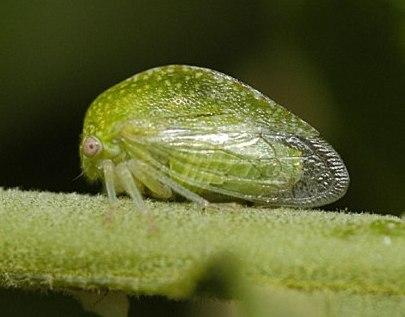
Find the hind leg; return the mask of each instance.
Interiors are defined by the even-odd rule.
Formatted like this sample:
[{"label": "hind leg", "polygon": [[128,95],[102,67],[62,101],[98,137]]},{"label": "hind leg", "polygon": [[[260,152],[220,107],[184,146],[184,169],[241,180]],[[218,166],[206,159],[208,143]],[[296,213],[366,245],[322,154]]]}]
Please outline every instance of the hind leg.
[{"label": "hind leg", "polygon": [[164,199],[168,199],[172,197],[173,193],[170,187],[164,184],[154,177],[149,176],[148,174],[143,171],[142,165],[131,159],[127,164],[133,176],[149,189],[153,196],[157,198]]},{"label": "hind leg", "polygon": [[209,202],[197,194],[193,192],[181,185],[176,182],[162,172],[143,162],[139,161],[132,160],[127,163],[130,169],[134,176],[141,180],[143,179],[147,182],[142,182],[153,191],[152,187],[149,187],[147,183],[157,187],[155,187],[155,193],[159,195],[167,195],[170,193],[170,198],[172,195],[172,191],[176,192],[185,198],[198,204],[205,207],[209,204]]}]

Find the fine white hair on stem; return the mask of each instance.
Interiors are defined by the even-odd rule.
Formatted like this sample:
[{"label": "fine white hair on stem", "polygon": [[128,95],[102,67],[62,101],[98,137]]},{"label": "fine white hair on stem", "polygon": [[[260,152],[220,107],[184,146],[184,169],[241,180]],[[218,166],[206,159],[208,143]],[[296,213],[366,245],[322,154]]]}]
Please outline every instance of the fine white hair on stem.
[{"label": "fine white hair on stem", "polygon": [[181,185],[177,183],[170,178],[165,175],[161,172],[153,168],[147,164],[140,161],[130,160],[129,163],[131,170],[135,170],[138,169],[142,171],[150,177],[158,180],[163,184],[171,188],[171,189],[187,199],[196,203],[203,206],[206,206],[210,203],[205,199]]},{"label": "fine white hair on stem", "polygon": [[143,198],[141,193],[137,187],[133,177],[125,162],[123,162],[118,164],[115,168],[116,174],[122,186],[132,199],[137,209],[146,213],[147,209],[144,203]]},{"label": "fine white hair on stem", "polygon": [[115,168],[114,163],[110,160],[103,160],[102,165],[104,176],[105,185],[109,200],[113,203],[117,201],[117,197],[114,184],[115,172],[114,173]]}]

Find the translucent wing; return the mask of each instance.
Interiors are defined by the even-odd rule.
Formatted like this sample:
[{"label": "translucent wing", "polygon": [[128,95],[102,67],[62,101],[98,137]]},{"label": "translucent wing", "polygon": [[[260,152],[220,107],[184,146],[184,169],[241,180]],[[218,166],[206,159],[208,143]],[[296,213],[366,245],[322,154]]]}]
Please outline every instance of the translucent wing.
[{"label": "translucent wing", "polygon": [[144,127],[139,122],[124,124],[120,132],[120,138],[131,157],[141,161],[158,170],[179,184],[210,200],[227,200],[238,199],[274,205],[293,206],[318,206],[330,203],[344,195],[349,181],[347,170],[339,156],[330,145],[318,137],[305,138],[287,133],[272,131],[264,127],[254,127],[248,124],[237,124],[224,127],[203,126],[199,123],[190,124],[185,128],[166,128],[162,126],[150,126]]}]

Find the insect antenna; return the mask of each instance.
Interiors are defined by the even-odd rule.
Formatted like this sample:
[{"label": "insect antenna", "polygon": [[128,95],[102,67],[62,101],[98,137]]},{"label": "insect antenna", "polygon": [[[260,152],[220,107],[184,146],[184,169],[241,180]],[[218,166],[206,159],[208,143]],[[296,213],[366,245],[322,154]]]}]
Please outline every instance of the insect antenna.
[{"label": "insect antenna", "polygon": [[82,172],[71,180],[73,182],[77,180],[81,177],[84,176],[84,171],[82,171]]}]

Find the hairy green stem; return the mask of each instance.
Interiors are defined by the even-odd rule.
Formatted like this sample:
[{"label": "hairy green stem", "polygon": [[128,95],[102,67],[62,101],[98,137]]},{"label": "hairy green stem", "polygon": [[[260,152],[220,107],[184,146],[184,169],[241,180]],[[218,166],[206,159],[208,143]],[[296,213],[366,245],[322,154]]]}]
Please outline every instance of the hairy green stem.
[{"label": "hairy green stem", "polygon": [[125,198],[121,199],[114,205],[110,205],[104,196],[90,196],[75,194],[60,194],[0,189],[0,286],[6,288],[114,291],[137,295],[161,295],[171,298],[193,298],[206,295],[222,299],[245,298],[248,290],[261,290],[261,294],[279,289],[293,289],[314,292],[341,292],[355,296],[390,296],[405,298],[405,222],[398,217],[313,210],[254,208],[227,204],[210,206],[204,209],[188,203],[145,201],[151,212],[147,215],[135,211],[131,201]]}]

